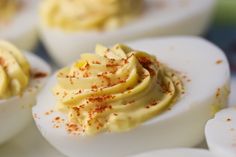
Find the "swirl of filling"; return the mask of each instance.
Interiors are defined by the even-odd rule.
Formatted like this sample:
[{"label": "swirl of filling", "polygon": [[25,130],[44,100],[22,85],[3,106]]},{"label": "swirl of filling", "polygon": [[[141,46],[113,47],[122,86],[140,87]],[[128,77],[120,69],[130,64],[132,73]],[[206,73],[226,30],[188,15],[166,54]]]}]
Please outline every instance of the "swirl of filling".
[{"label": "swirl of filling", "polygon": [[0,99],[4,99],[8,98],[12,96],[21,95],[25,89],[28,85],[30,76],[30,67],[28,62],[26,59],[19,50],[9,43],[2,41],[0,41]]},{"label": "swirl of filling", "polygon": [[102,132],[120,132],[129,130],[154,117],[175,103],[180,96],[184,89],[183,85],[176,72],[158,62],[155,57],[143,52],[134,50],[124,45],[118,44],[110,49],[97,44],[96,54],[85,53],[81,55],[81,59],[74,63],[71,67],[67,67],[61,70],[57,74],[57,84],[53,90],[58,102],[57,107],[58,110],[67,114],[70,122],[74,124],[78,125],[83,135],[93,135]]},{"label": "swirl of filling", "polygon": [[139,14],[141,12],[142,4],[142,0],[44,0],[41,7],[41,19],[47,26],[60,28],[64,30],[70,31],[93,30],[104,30],[115,29],[120,26],[129,21]]},{"label": "swirl of filling", "polygon": [[0,22],[8,22],[16,13],[20,8],[21,6],[21,4],[19,0],[0,0]]}]

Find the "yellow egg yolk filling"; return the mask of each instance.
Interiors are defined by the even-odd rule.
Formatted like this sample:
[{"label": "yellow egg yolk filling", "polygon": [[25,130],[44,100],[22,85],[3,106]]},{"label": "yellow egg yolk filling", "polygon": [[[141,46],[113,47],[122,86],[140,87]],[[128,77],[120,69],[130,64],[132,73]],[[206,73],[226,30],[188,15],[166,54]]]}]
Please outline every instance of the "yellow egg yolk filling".
[{"label": "yellow egg yolk filling", "polygon": [[67,114],[70,122],[77,125],[79,130],[85,135],[93,135],[102,132],[118,132],[127,131],[156,116],[172,105],[177,101],[184,89],[182,82],[175,71],[169,68],[163,64],[159,63],[155,57],[145,52],[134,50],[124,45],[118,44],[110,49],[100,45],[97,45],[95,54],[86,53],[81,55],[81,59],[76,62],[70,67],[63,68],[57,72],[57,83],[53,91],[57,99],[57,109],[62,112]]},{"label": "yellow egg yolk filling", "polygon": [[20,95],[22,94],[25,89],[28,85],[30,76],[30,68],[29,64],[27,60],[19,50],[9,43],[8,43],[4,41],[0,41],[0,99],[5,99],[13,96]]}]

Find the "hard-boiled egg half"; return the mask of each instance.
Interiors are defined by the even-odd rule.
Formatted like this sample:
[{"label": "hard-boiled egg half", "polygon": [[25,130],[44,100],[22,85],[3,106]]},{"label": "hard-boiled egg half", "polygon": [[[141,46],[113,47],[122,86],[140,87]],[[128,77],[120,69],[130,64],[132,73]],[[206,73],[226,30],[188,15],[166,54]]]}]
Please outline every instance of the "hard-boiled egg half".
[{"label": "hard-boiled egg half", "polygon": [[10,41],[16,45],[18,47],[25,50],[31,50],[35,47],[38,40],[37,29],[37,18],[36,9],[38,4],[38,0],[1,0],[0,3],[0,38],[3,39]]},{"label": "hard-boiled egg half", "polygon": [[131,157],[216,157],[215,155],[210,152],[206,150],[196,149],[184,148],[180,148],[178,149],[168,149],[155,151],[144,153],[139,155],[133,156]]},{"label": "hard-boiled egg half", "polygon": [[229,93],[229,85],[230,75],[228,62],[224,54],[220,49],[208,42],[200,38],[190,37],[173,37],[175,38],[151,39],[142,40],[126,44],[131,47],[119,44],[111,48],[107,48],[100,45],[96,46],[96,54],[86,53],[81,55],[80,60],[57,72],[49,81],[39,97],[37,105],[33,109],[33,113],[35,121],[42,135],[56,148],[64,154],[71,157],[79,156],[94,157],[106,157],[111,156],[116,157],[132,155],[159,148],[176,147],[188,147],[198,145],[204,138],[204,130],[205,124],[214,114],[218,110],[226,106],[227,100]]},{"label": "hard-boiled egg half", "polygon": [[211,120],[207,123],[205,132],[208,145],[211,151],[216,154],[223,157],[235,157],[236,155],[236,108],[228,108],[216,114],[215,118]]},{"label": "hard-boiled egg half", "polygon": [[93,0],[76,0],[72,1],[64,0],[43,0],[40,11],[40,30],[42,39],[48,51],[54,60],[60,65],[65,65],[73,61],[80,56],[80,53],[93,51],[93,46],[98,43],[101,43],[107,45],[112,45],[121,42],[134,39],[153,36],[174,35],[179,34],[198,35],[203,33],[209,24],[215,3],[215,0],[209,0],[203,3],[198,0],[145,0],[115,0],[111,1]]},{"label": "hard-boiled egg half", "polygon": [[4,41],[0,41],[0,127],[1,125],[0,134],[0,144],[6,141],[15,135],[25,127],[32,118],[31,109],[36,101],[36,96],[41,88],[45,83],[50,72],[49,66],[42,60],[34,55],[26,53],[21,53],[16,47],[11,44]]}]

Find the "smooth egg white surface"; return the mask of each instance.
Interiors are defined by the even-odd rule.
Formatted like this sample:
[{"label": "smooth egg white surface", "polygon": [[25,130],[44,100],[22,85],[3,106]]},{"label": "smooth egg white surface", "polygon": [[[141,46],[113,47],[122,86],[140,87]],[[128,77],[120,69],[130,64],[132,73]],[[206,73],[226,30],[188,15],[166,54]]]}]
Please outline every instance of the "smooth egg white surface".
[{"label": "smooth egg white surface", "polygon": [[[36,101],[36,97],[38,93],[43,86],[46,82],[48,76],[41,78],[31,78],[29,85],[25,91],[22,96],[15,96],[11,98],[3,100],[0,100],[0,127],[1,125],[0,134],[0,144],[4,143],[5,142],[14,136],[24,128],[32,119],[32,113],[31,115],[32,106],[35,105]],[[48,75],[50,74],[50,69],[49,65],[39,58],[34,55],[26,53],[25,55],[27,58],[31,66],[31,70],[33,73],[42,72]]]},{"label": "smooth egg white surface", "polygon": [[15,45],[21,49],[26,50],[31,50],[35,47],[38,40],[37,25],[37,10],[38,0],[21,0],[23,4],[22,10],[20,10],[10,22],[11,23],[5,24],[7,25],[0,24],[0,38],[11,42]]},{"label": "smooth egg white surface", "polygon": [[215,118],[211,120],[207,123],[205,132],[208,145],[210,149],[213,153],[217,154],[221,157],[235,157],[236,155],[236,107],[232,108],[229,108],[222,111],[216,114]]},{"label": "smooth egg white surface", "polygon": [[216,157],[215,155],[210,152],[206,150],[196,149],[184,148],[181,148],[177,149],[169,149],[161,150],[150,152],[144,153],[139,155],[133,156],[131,157]]},{"label": "smooth egg white surface", "polygon": [[122,42],[135,39],[147,37],[169,35],[198,35],[203,33],[209,25],[212,13],[214,9],[215,4],[216,0],[208,0],[203,2],[198,0],[145,0],[146,3],[144,13],[137,20],[133,21],[126,25],[118,29],[113,31],[101,32],[64,32],[59,29],[55,28],[50,28],[46,26],[41,23],[40,26],[41,37],[49,53],[54,60],[60,65],[66,65],[79,58],[80,54],[85,52],[89,52],[93,51],[95,44],[99,43],[106,45],[112,45],[118,42]]},{"label": "smooth egg white surface", "polygon": [[[56,83],[56,78],[54,74],[40,95],[37,104],[33,109],[33,114],[37,115],[34,119],[38,128],[42,134],[54,147],[67,156],[74,157],[78,156],[91,157],[118,157],[131,155],[156,149],[174,147],[190,147],[199,144],[204,138],[204,130],[205,124],[213,115],[213,108],[220,104],[223,108],[227,102],[227,95],[224,91],[229,89],[229,83],[230,75],[228,62],[223,52],[218,48],[207,41],[200,38],[192,37],[172,37],[174,38],[153,39],[149,39],[128,43],[132,48],[148,52],[157,56],[158,60],[172,68],[184,74],[183,79],[186,88],[186,92],[176,104],[169,110],[151,120],[128,132],[118,133],[103,133],[96,136],[87,137],[83,137],[70,134],[66,131],[66,115],[56,111],[52,112],[56,104],[55,98],[51,91]],[[56,124],[54,118],[59,117],[65,119],[65,123]],[[218,92],[219,98],[215,97]],[[56,129],[55,125],[60,125]],[[220,60],[220,64],[216,64]]]}]

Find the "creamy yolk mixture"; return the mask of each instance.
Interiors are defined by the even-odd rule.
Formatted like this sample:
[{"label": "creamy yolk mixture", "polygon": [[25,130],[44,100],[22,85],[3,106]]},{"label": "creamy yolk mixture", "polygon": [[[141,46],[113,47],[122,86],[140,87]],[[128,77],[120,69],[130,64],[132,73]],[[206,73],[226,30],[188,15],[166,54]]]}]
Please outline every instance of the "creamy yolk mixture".
[{"label": "creamy yolk mixture", "polygon": [[159,63],[155,57],[144,52],[131,49],[124,45],[118,44],[110,49],[100,45],[97,45],[95,54],[86,53],[81,55],[81,59],[76,62],[70,67],[63,68],[57,72],[57,83],[53,91],[57,99],[57,109],[62,112],[68,115],[69,121],[77,125],[79,130],[85,135],[93,135],[102,132],[118,132],[127,131],[156,116],[172,105],[177,101],[184,89],[182,82],[175,71],[169,68],[163,64]]},{"label": "creamy yolk mixture", "polygon": [[20,8],[22,4],[19,0],[0,0],[0,22],[8,22],[17,12]]},{"label": "creamy yolk mixture", "polygon": [[41,19],[43,23],[50,27],[59,28],[68,31],[76,31],[97,30],[108,30],[115,29],[121,26],[131,20],[135,17],[140,14],[143,0],[43,0],[40,11],[41,15]]},{"label": "creamy yolk mixture", "polygon": [[0,41],[0,99],[5,99],[13,96],[20,95],[22,94],[25,89],[28,85],[30,77],[30,66],[27,60],[21,52],[11,44],[4,41]]}]

